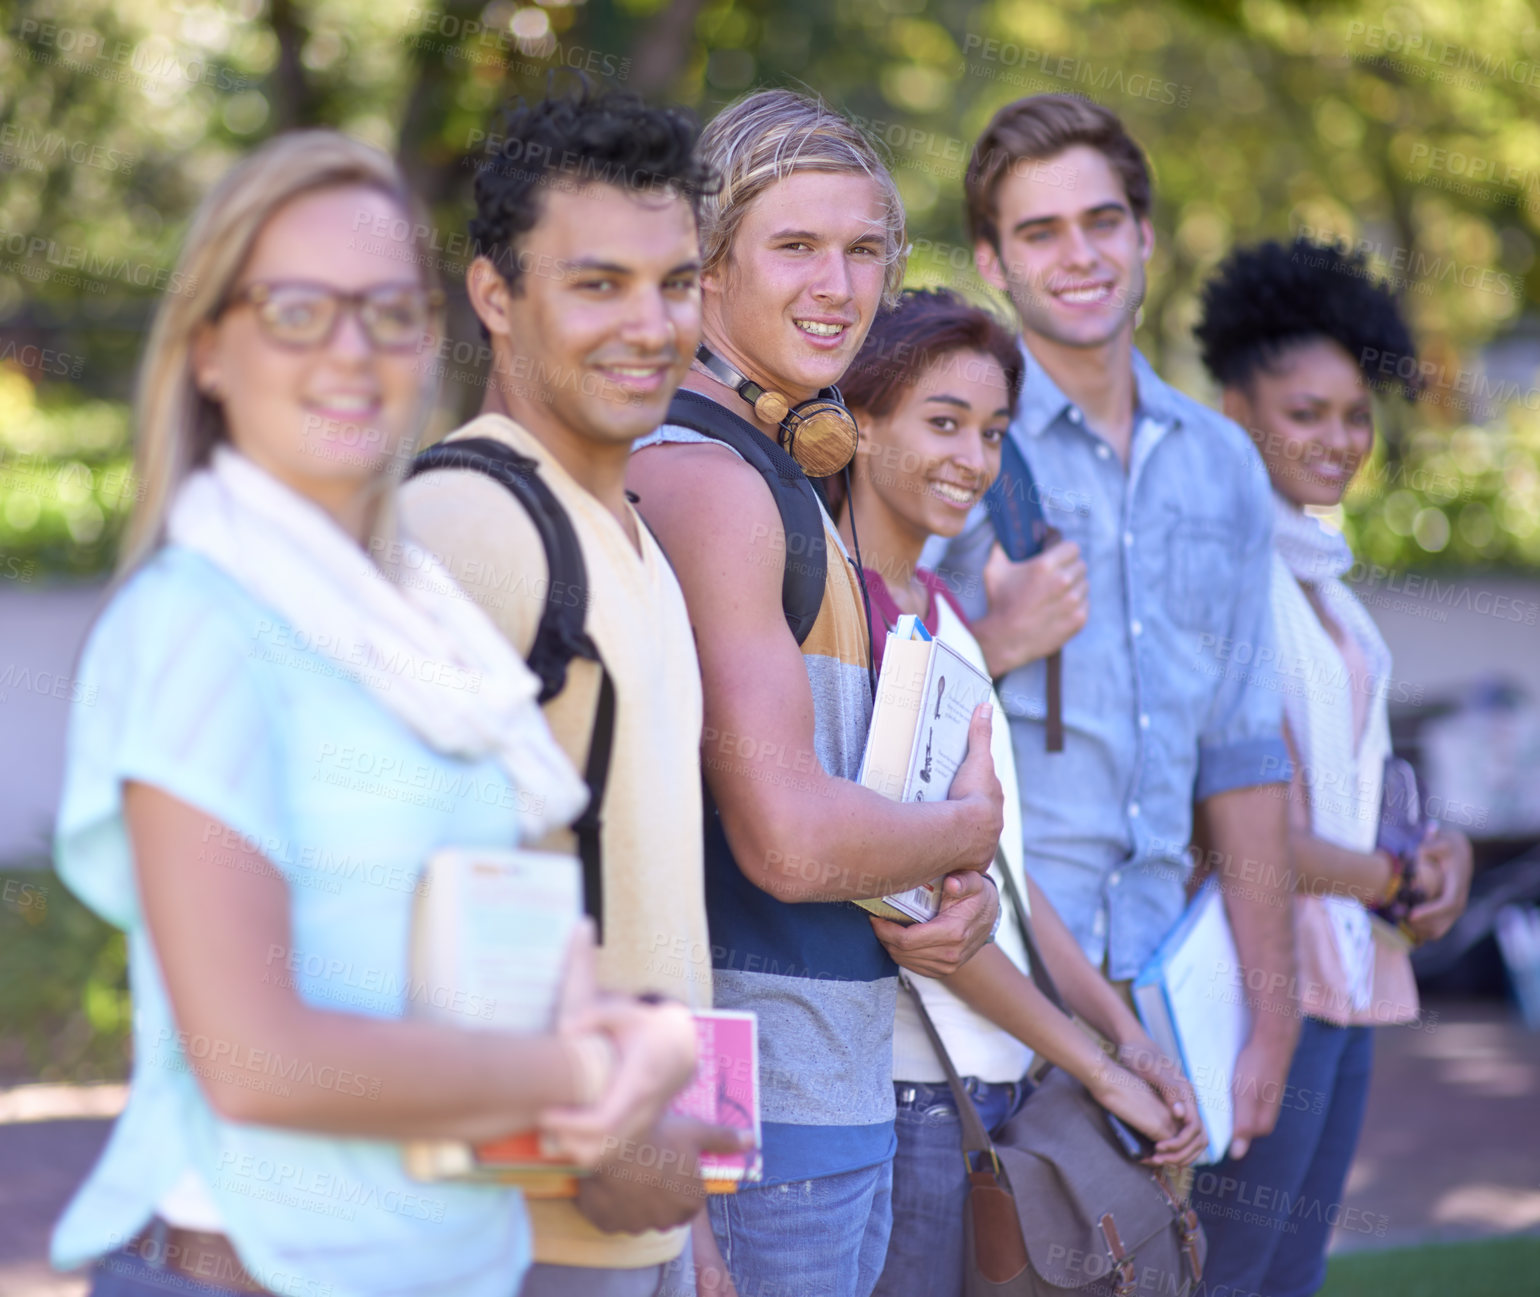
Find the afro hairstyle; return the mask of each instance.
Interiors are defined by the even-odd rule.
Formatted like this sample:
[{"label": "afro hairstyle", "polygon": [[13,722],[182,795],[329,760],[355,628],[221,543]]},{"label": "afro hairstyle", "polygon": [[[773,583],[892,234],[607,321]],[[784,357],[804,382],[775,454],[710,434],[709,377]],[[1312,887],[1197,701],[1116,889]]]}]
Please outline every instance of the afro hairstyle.
[{"label": "afro hairstyle", "polygon": [[1419,387],[1414,344],[1390,286],[1373,278],[1365,255],[1298,237],[1288,245],[1272,241],[1233,250],[1201,291],[1202,316],[1194,331],[1207,372],[1223,387],[1242,387],[1260,370],[1267,370],[1293,345],[1322,337],[1338,343],[1354,360],[1371,390],[1382,391],[1397,384],[1409,401],[1416,398]]}]

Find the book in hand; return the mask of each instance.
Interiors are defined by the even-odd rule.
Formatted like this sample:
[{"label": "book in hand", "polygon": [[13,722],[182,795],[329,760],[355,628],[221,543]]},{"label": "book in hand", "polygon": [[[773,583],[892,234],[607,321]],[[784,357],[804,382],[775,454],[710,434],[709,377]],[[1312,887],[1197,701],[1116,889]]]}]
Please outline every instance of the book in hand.
[{"label": "book in hand", "polygon": [[[971,719],[977,706],[991,699],[991,681],[951,647],[931,637],[918,617],[907,613],[887,635],[868,740],[857,782],[895,801],[946,800],[956,771],[966,757]],[[906,923],[927,921],[939,912],[941,878],[878,898],[861,900],[856,903],[882,917]]]},{"label": "book in hand", "polygon": [[1221,1161],[1234,1133],[1233,1082],[1236,1062],[1250,1032],[1250,1016],[1240,964],[1218,883],[1205,883],[1134,982],[1133,994],[1139,1015],[1154,1042],[1170,1058],[1179,1061],[1193,1088],[1209,1140],[1208,1148],[1199,1165]]},{"label": "book in hand", "polygon": [[701,1153],[700,1170],[708,1192],[732,1192],[738,1183],[758,1181],[762,1176],[762,1142],[758,1097],[757,1015],[750,1011],[710,1010],[694,1014],[697,1037],[697,1067],[693,1080],[669,1103],[669,1113],[754,1133],[754,1148],[734,1154]]},{"label": "book in hand", "polygon": [[[714,1010],[694,1014],[697,1037],[697,1070],[691,1082],[672,1099],[668,1113],[755,1133],[755,1148],[732,1154],[701,1153],[698,1163],[707,1194],[734,1193],[740,1183],[758,1181],[762,1175],[761,1133],[758,1098],[757,1016],[753,1012]],[[587,1170],[544,1151],[538,1131],[530,1131],[475,1145],[459,1141],[420,1141],[408,1146],[408,1173],[421,1180],[452,1180],[517,1185],[531,1198],[575,1197],[579,1179]],[[633,1159],[638,1167],[656,1166],[655,1158],[638,1153]]]},{"label": "book in hand", "polygon": [[[490,850],[440,850],[429,862],[418,897],[411,944],[412,1011],[461,1028],[538,1034],[552,1030],[568,948],[582,911],[581,871],[576,857],[545,851]],[[720,1011],[695,1014],[699,1060],[695,1080],[674,1098],[670,1111],[756,1132],[756,1150],[733,1155],[703,1155],[701,1171],[709,1192],[731,1192],[740,1181],[760,1178],[757,1031],[755,1014]],[[407,1172],[419,1180],[454,1180],[518,1185],[531,1197],[573,1197],[584,1169],[544,1151],[538,1130],[477,1144],[454,1140],[408,1140],[404,1154]]]}]

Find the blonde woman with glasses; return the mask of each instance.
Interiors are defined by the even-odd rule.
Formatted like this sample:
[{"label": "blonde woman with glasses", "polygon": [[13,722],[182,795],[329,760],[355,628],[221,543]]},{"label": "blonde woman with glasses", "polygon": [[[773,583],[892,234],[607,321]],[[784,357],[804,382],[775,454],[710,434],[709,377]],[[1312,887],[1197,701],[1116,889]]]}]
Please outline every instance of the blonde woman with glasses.
[{"label": "blonde woman with glasses", "polygon": [[432,398],[421,371],[439,316],[423,219],[386,156],[332,132],[280,136],[234,168],[196,213],[173,281],[188,287],[162,302],[143,359],[138,406],[140,503],[126,539],[123,575],[86,646],[57,833],[60,876],[97,912],[126,931],[134,1006],[134,1070],[128,1103],[100,1161],[56,1228],[52,1256],[61,1268],[96,1260],[92,1293],[439,1294],[499,1297],[517,1291],[530,1254],[521,1194],[498,1186],[413,1182],[405,1173],[400,1142],[415,1137],[486,1139],[538,1127],[572,1157],[594,1163],[605,1141],[644,1130],[693,1068],[693,1033],[685,1009],[595,995],[587,930],[575,944],[556,1030],[536,1037],[467,1030],[415,1017],[407,954],[411,911],[425,860],[439,847],[511,847],[575,816],[587,792],[543,725],[533,677],[481,612],[394,523],[394,486]]}]

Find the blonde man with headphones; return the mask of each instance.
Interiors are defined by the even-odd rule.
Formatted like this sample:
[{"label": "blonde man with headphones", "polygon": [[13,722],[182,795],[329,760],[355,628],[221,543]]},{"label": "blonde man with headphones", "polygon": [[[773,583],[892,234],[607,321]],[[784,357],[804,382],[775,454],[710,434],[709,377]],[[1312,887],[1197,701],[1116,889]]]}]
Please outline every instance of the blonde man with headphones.
[{"label": "blonde man with headphones", "polygon": [[[904,271],[904,212],[892,179],[857,128],[812,98],[773,89],[730,104],[704,132],[699,152],[722,182],[701,204],[703,344],[663,427],[637,442],[627,480],[677,571],[696,636],[704,690],[705,858],[715,1003],[759,1014],[764,1180],[709,1204],[714,1235],[740,1292],[832,1293],[868,1297],[882,1268],[889,1232],[894,1106],[890,1067],[897,964],[931,976],[954,972],[990,937],[999,907],[985,875],[1002,829],[1002,794],[992,766],[988,708],[974,715],[969,752],[944,803],[896,804],[854,782],[871,718],[873,689],[861,577],[807,477],[840,471],[855,453],[855,426],[833,387],[859,349],[881,301],[896,295]],[[943,912],[929,923],[906,928],[868,916],[848,902],[915,885],[948,873]]]}]

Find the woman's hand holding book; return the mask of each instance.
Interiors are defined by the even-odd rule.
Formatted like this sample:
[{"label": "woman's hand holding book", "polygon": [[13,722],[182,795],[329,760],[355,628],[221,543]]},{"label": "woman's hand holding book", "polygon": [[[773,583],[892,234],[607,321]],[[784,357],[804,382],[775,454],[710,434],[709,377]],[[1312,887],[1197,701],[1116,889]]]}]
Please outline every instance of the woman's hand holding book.
[{"label": "woman's hand holding book", "polygon": [[557,1034],[566,1046],[573,1068],[575,1106],[545,1111],[538,1123],[549,1150],[584,1166],[593,1167],[625,1141],[637,1139],[654,1126],[671,1099],[692,1077],[696,1063],[696,1034],[691,1014],[683,1004],[602,993],[595,986],[592,926],[586,919],[574,937],[557,1014]]}]

